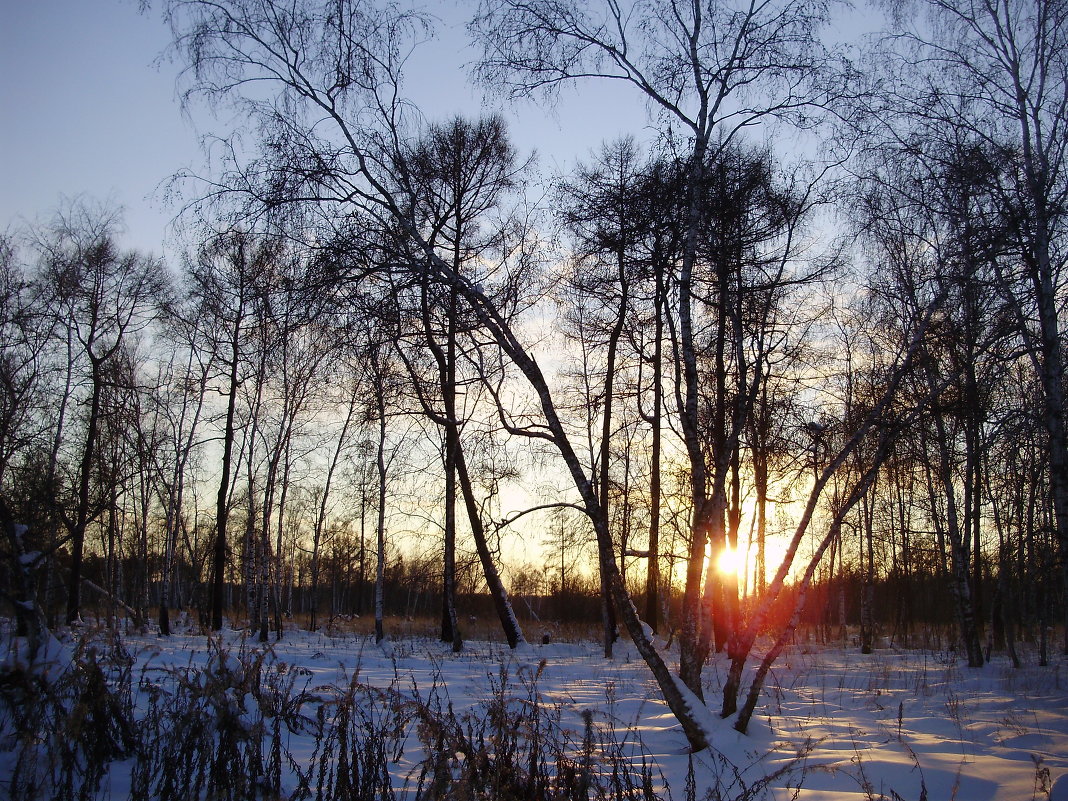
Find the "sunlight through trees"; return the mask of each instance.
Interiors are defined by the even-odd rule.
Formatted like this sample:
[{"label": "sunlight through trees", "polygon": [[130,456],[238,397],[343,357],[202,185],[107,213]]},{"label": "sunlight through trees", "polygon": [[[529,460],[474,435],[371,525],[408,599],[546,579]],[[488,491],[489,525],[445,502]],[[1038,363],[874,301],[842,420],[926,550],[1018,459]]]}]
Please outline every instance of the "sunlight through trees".
[{"label": "sunlight through trees", "polygon": [[834,4],[804,0],[770,2],[483,0],[469,9],[474,75],[495,103],[526,100],[548,109],[562,91],[625,85],[635,96],[634,128],[654,135],[616,137],[560,175],[540,174],[499,113],[429,119],[408,99],[406,61],[435,32],[435,18],[402,4],[357,0],[165,0],[184,101],[215,111],[215,160],[183,212],[185,257],[173,265],[123,248],[119,212],[83,198],[0,240],[0,513],[4,602],[35,649],[53,626],[125,620],[169,634],[179,617],[206,631],[245,626],[264,643],[295,625],[319,630],[369,614],[382,647],[397,620],[426,620],[455,653],[485,621],[515,650],[570,622],[596,623],[606,658],[621,635],[633,641],[695,752],[711,744],[706,706],[746,733],[770,670],[787,644],[804,635],[871,653],[882,641],[910,645],[947,630],[973,669],[1030,638],[1046,663],[1055,648],[1068,654],[1068,449],[1063,318],[1068,247],[1068,8],[1058,0],[923,0],[888,15],[886,34],[866,42],[833,42]]}]

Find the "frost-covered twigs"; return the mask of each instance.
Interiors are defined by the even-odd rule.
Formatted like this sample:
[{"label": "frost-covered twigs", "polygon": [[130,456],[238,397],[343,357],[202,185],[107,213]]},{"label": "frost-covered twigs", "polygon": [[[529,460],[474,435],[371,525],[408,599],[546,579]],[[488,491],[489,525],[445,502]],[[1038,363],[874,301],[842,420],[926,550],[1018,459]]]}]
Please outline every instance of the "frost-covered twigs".
[{"label": "frost-covered twigs", "polygon": [[343,798],[358,801],[381,801],[395,798],[390,768],[402,758],[406,736],[406,721],[394,687],[380,690],[358,682],[356,673],[344,689],[319,687],[324,702],[317,707],[314,729],[314,748],[305,770],[293,765],[300,777],[299,785],[292,797],[293,801]]},{"label": "frost-covered twigs", "polygon": [[545,701],[538,684],[544,667],[502,667],[479,698],[463,697],[459,709],[450,700],[441,664],[435,663],[429,688],[403,682],[396,670],[385,687],[361,682],[359,669],[320,685],[307,667],[288,663],[270,650],[211,638],[207,654],[191,654],[188,664],[145,661],[137,672],[134,660],[119,640],[102,640],[89,633],[63,669],[47,674],[12,665],[0,675],[0,765],[12,766],[10,784],[0,787],[12,800],[126,798],[136,801],[161,798],[214,799],[286,798],[295,801],[394,798],[401,787],[420,799],[465,797],[503,799],[650,799],[663,797],[668,784],[635,731],[619,731],[612,716],[585,709],[576,717],[563,704]]},{"label": "frost-covered twigs", "polygon": [[[209,640],[209,655],[205,666],[167,667],[154,674],[144,670],[139,688],[148,694],[147,711],[140,723],[142,747],[132,773],[131,799],[179,797],[210,798],[290,797],[289,793],[306,789],[313,767],[304,768],[290,748],[293,736],[314,735],[317,750],[325,737],[321,711],[337,694],[333,688],[311,688],[311,673],[277,658],[270,649],[252,649],[242,640],[234,651],[217,640]],[[309,708],[319,704],[319,715]]]}]

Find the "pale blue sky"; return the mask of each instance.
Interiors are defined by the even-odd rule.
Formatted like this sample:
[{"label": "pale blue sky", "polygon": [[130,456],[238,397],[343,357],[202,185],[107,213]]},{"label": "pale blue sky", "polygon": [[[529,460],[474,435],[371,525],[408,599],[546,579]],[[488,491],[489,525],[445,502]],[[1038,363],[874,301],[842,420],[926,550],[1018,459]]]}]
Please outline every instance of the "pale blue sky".
[{"label": "pale blue sky", "polygon": [[17,225],[19,217],[30,221],[50,214],[61,197],[85,193],[120,204],[125,208],[129,244],[160,253],[169,212],[155,195],[158,186],[180,167],[195,164],[200,157],[195,130],[182,116],[175,100],[175,68],[151,66],[169,38],[158,17],[139,14],[134,0],[0,0],[0,141],[0,230]]},{"label": "pale blue sky", "polygon": [[[163,198],[168,178],[184,167],[204,170],[199,138],[215,125],[207,114],[198,114],[196,124],[181,112],[176,96],[177,64],[156,62],[170,41],[157,9],[141,15],[136,0],[0,0],[0,231],[50,215],[63,196],[86,195],[115,202],[125,208],[125,244],[158,254],[164,251],[169,222],[177,210]],[[601,142],[629,130],[639,134],[647,121],[638,97],[620,87],[586,85],[579,102],[564,103],[556,116],[529,105],[510,110],[514,140],[524,155],[537,146],[543,171],[551,173],[588,154]],[[468,85],[462,65],[474,55],[464,51],[463,15],[452,2],[428,2],[426,6],[445,17],[439,39],[421,48],[412,59],[409,92],[428,117],[439,118],[459,111],[473,114],[481,110],[480,93]]]},{"label": "pale blue sky", "polygon": [[[168,240],[168,224],[178,209],[166,202],[163,191],[169,178],[182,168],[205,171],[199,138],[206,133],[228,133],[227,127],[201,111],[194,122],[182,114],[176,96],[177,64],[155,64],[171,40],[158,9],[139,14],[137,0],[0,0],[0,232],[51,214],[62,196],[85,194],[115,202],[125,208],[126,245],[160,254]],[[551,175],[588,156],[602,142],[626,133],[649,135],[646,110],[634,89],[619,82],[589,81],[565,92],[556,113],[528,104],[505,110],[516,146],[523,156],[536,147],[542,174]],[[409,64],[408,94],[432,120],[456,113],[477,114],[481,108],[481,91],[470,86],[463,65],[476,55],[467,49],[463,24],[471,4],[444,0],[425,0],[424,8],[443,17],[438,40],[421,47]],[[868,23],[862,11],[850,15]]]}]

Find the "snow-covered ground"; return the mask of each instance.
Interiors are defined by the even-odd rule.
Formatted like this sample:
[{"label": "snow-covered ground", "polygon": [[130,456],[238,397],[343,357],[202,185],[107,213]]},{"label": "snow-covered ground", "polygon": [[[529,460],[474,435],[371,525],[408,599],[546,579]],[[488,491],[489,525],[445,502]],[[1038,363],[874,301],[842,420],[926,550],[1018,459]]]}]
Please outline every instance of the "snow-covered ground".
[{"label": "snow-covered ground", "polygon": [[[281,797],[316,797],[316,782],[330,784],[329,764],[341,751],[322,734],[342,713],[354,717],[353,737],[379,727],[382,759],[398,797],[430,796],[434,780],[442,787],[465,776],[463,763],[481,755],[500,772],[505,756],[501,728],[514,727],[520,737],[539,739],[552,773],[552,755],[568,751],[571,769],[602,772],[601,797],[621,783],[604,772],[632,766],[632,791],[662,798],[912,799],[977,801],[1068,797],[1068,660],[1056,655],[1048,668],[1029,664],[1016,671],[1000,657],[980,670],[969,670],[953,654],[882,649],[871,655],[813,646],[792,648],[776,665],[747,736],[739,735],[727,721],[717,722],[713,749],[693,755],[643,663],[629,643],[619,643],[613,660],[603,660],[595,643],[530,644],[513,653],[501,644],[470,642],[458,656],[433,639],[410,638],[377,646],[365,638],[290,631],[266,653],[234,631],[213,644],[201,635],[124,636],[120,644],[130,659],[101,662],[109,676],[126,671],[131,689],[128,702],[144,736],[169,715],[182,716],[181,691],[211,697],[200,710],[223,710],[242,731],[263,733],[265,766],[277,754]],[[129,749],[105,772],[96,798],[128,798],[134,786],[150,787],[158,777],[138,775]],[[0,729],[8,727],[0,746],[0,782],[16,767],[12,722],[0,715]],[[714,706],[726,664],[716,662],[707,669],[707,697]],[[438,759],[427,759],[436,748],[448,752]],[[536,750],[509,752],[517,759]],[[510,724],[498,716],[510,709]],[[348,692],[350,708],[339,701]]]}]

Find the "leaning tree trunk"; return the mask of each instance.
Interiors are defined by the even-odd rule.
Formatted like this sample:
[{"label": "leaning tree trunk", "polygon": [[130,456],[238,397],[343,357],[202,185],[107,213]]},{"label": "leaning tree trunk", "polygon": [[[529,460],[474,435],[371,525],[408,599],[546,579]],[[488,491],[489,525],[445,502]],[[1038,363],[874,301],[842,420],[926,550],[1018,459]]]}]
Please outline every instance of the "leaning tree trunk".
[{"label": "leaning tree trunk", "polygon": [[[703,750],[710,745],[710,734],[701,723],[701,716],[706,713],[702,701],[684,681],[677,681],[648,636],[640,618],[624,587],[615,562],[610,533],[603,524],[597,493],[572,446],[564,426],[558,415],[552,393],[539,365],[518,341],[508,323],[489,303],[479,287],[466,282],[443,262],[428,251],[428,265],[439,273],[440,277],[460,291],[481,322],[492,334],[497,343],[521,372],[537,395],[547,428],[582,499],[583,505],[595,527],[599,552],[606,550],[611,558],[601,558],[609,577],[609,587],[614,604],[632,640],[653,674],[669,707],[682,726],[691,748],[695,751]],[[699,665],[695,677],[700,688],[700,670]],[[697,565],[699,585],[701,567]]]},{"label": "leaning tree trunk", "polygon": [[472,534],[488,588],[499,620],[509,645],[513,649],[526,641],[490,551],[475,498],[462,447],[458,442],[456,450],[456,458],[457,476],[465,504]]},{"label": "leaning tree trunk", "polygon": [[[538,393],[548,426],[556,438],[556,444],[582,498],[587,512],[595,527],[601,564],[608,578],[608,585],[614,605],[632,641],[650,669],[670,709],[680,723],[692,750],[700,751],[710,746],[712,734],[702,725],[701,718],[707,712],[702,698],[681,677],[675,677],[650,639],[634,605],[627,592],[615,561],[611,537],[599,508],[599,500],[592,484],[586,476],[559,419],[546,382],[536,362],[520,349],[513,348],[510,355],[529,380]],[[700,688],[700,669],[698,665],[697,680]],[[702,568],[697,565],[698,577]]]},{"label": "leaning tree trunk", "polygon": [[[789,620],[782,627],[772,646],[765,654],[755,673],[741,709],[737,708],[743,670],[757,637],[768,621],[774,604],[783,588],[788,566],[792,561],[792,555],[788,555],[777,572],[769,592],[762,600],[744,634],[738,636],[731,646],[731,663],[723,691],[723,717],[737,709],[738,715],[734,728],[744,734],[757,704],[768,672],[794,634],[805,606],[814,575],[828,548],[841,541],[842,522],[858,502],[866,496],[876,477],[889,443],[884,439],[864,474],[852,489],[831,520],[826,533],[809,559],[805,572],[797,585],[793,608]],[[801,541],[801,535],[808,530],[818,493],[814,490],[789,547],[795,552]]]}]

